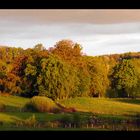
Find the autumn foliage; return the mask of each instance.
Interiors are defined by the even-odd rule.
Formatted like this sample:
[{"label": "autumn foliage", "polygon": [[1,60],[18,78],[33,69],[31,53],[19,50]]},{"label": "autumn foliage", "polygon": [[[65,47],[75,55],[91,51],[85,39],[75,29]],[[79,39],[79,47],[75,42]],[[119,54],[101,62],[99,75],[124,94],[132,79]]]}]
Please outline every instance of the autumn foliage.
[{"label": "autumn foliage", "polygon": [[140,53],[132,53],[118,54],[98,56],[88,56],[83,54],[81,45],[70,40],[62,40],[53,45],[55,46],[47,49],[41,44],[37,44],[34,48],[24,50],[20,48],[4,47],[0,47],[0,94],[3,95],[5,94],[22,96],[26,97],[41,96],[45,96],[54,100],[64,99],[78,97],[107,97],[105,96],[114,97],[139,97],[139,92],[138,92],[140,88],[139,84],[140,78],[140,61],[139,59]]}]

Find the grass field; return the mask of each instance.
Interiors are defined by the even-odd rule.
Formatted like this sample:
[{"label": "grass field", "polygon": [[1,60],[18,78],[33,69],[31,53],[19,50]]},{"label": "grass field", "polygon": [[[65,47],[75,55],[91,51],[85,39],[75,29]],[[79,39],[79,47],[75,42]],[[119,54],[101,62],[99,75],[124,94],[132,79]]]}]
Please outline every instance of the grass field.
[{"label": "grass field", "polygon": [[59,102],[67,107],[73,107],[79,109],[79,111],[90,112],[91,112],[95,113],[100,114],[117,115],[126,116],[139,114],[140,112],[140,100],[132,99],[116,99],[98,98],[83,98],[79,97],[81,98],[76,98],[65,100]]},{"label": "grass field", "polygon": [[[96,98],[82,98],[78,97],[80,98],[76,98],[64,100],[60,100],[59,103],[60,103],[67,107],[72,107],[76,108],[80,115],[82,119],[82,120],[86,119],[92,114],[97,115],[95,116],[100,119],[111,120],[115,120],[113,121],[120,120],[135,119],[139,117],[140,111],[140,100],[138,99],[116,99]],[[70,116],[74,115],[71,113],[59,113],[55,114],[51,113],[47,113],[27,112],[22,112],[21,109],[30,99],[21,97],[11,96],[6,97],[2,96],[0,96],[0,103],[2,103],[6,105],[6,111],[4,112],[0,112],[0,122],[3,122],[3,125],[0,125],[0,130],[17,130],[17,128],[12,127],[12,124],[16,122],[18,120],[23,120],[27,119],[33,115],[34,114],[36,118],[37,121],[41,122],[52,121],[57,120],[61,118],[66,114]],[[55,129],[51,128],[39,128],[41,129],[33,128],[28,128],[22,127],[24,128],[18,128],[18,130],[51,130],[58,130],[56,127]],[[106,129],[91,128],[93,129],[89,128],[87,130],[104,130]],[[74,129],[66,129],[68,130],[86,130],[83,128],[81,129],[72,128]],[[58,129],[61,130],[67,130],[62,128],[63,129]]]}]

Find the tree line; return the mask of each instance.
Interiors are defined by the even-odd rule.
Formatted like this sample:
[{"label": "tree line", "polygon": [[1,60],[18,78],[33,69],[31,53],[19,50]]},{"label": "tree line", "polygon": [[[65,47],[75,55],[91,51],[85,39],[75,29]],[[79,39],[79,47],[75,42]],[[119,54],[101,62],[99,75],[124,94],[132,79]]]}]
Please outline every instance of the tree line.
[{"label": "tree line", "polygon": [[26,49],[10,47],[0,47],[0,94],[6,94],[22,96],[27,97],[31,97],[39,95],[42,96],[46,96],[54,100],[78,97],[129,97],[134,98],[139,97],[140,84],[140,53],[131,53],[119,54],[96,56],[88,56],[83,53],[81,45],[70,40],[62,40],[58,42],[47,50],[42,44],[38,44],[33,48]]}]

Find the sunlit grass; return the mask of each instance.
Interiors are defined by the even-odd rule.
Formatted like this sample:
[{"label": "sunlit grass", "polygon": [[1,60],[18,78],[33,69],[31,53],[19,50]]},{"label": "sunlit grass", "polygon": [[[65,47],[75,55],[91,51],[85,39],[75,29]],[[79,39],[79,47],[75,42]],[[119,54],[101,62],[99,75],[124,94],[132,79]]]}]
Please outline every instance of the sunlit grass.
[{"label": "sunlit grass", "polygon": [[4,96],[0,96],[0,103],[6,104],[7,106],[20,107],[21,107],[27,103],[30,99],[16,96],[10,96],[6,97]]},{"label": "sunlit grass", "polygon": [[[91,114],[93,114],[102,119],[111,121],[112,120],[119,121],[129,119],[135,119],[135,117],[131,117],[136,114],[140,114],[140,101],[138,98],[137,100],[133,99],[117,99],[97,98],[87,98],[79,97],[71,99],[63,100],[58,101],[65,106],[68,107],[74,107],[79,113],[82,119],[83,120],[87,119]],[[12,96],[6,97],[0,96],[0,103],[2,103],[6,105],[6,111],[4,112],[0,112],[0,122],[2,122],[5,124],[0,126],[0,130],[17,130],[17,128],[13,128],[12,124],[16,122],[16,120],[23,120],[27,119],[33,115],[35,115],[36,119],[38,122],[42,122],[53,121],[61,119],[64,115],[69,114],[72,118],[73,113],[60,113],[56,114],[50,113],[28,112],[22,112],[20,109],[31,99],[20,97]],[[41,129],[33,128],[19,128],[19,130],[46,130],[60,130],[60,129],[46,128],[39,128]],[[69,129],[71,130],[69,131],[73,130],[75,129]],[[79,130],[81,129],[77,129],[75,130]],[[65,130],[63,129],[61,129],[61,130]],[[90,129],[93,130],[95,129]]]},{"label": "sunlit grass", "polygon": [[[78,97],[80,98],[76,98],[64,100],[60,101],[60,104],[61,103],[67,107],[72,107],[76,108],[81,111],[90,112],[101,114],[119,115],[133,115],[137,113],[140,113],[140,105],[135,103],[135,101],[133,104],[131,100],[127,100],[129,101],[126,102],[122,100],[122,101],[115,99],[98,98],[89,98],[81,97],[83,98]],[[129,102],[130,101],[130,104]]]}]

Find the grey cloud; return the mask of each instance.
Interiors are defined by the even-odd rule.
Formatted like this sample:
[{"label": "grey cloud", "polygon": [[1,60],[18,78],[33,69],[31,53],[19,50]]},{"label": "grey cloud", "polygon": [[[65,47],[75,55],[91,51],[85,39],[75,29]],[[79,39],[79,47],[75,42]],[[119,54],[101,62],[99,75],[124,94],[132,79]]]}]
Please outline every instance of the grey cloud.
[{"label": "grey cloud", "polygon": [[94,37],[95,36],[98,34],[104,35],[107,34],[118,34],[135,33],[139,33],[140,31],[140,23],[133,23],[115,24],[105,24],[100,25],[94,24],[83,24],[85,23],[79,24],[74,23],[68,24],[53,24],[49,25],[45,24],[41,25],[37,25],[35,24],[29,25],[26,23],[23,24],[19,23],[10,24],[10,21],[4,24],[1,24],[0,22],[0,37],[4,37],[21,38],[49,38],[68,37],[85,36],[89,35]]},{"label": "grey cloud", "polygon": [[[47,47],[53,46],[56,42],[62,39],[71,39],[76,42],[80,43],[84,49],[83,51],[88,54],[95,55],[109,53],[121,52],[125,51],[136,50],[136,51],[140,50],[140,19],[140,10],[136,10],[132,13],[131,10],[120,12],[114,11],[112,14],[112,11],[99,10],[81,10],[65,11],[61,10],[53,11],[54,10],[47,11],[45,10],[41,11],[35,10],[31,11],[27,10],[26,12],[23,10],[17,12],[17,10],[9,12],[2,12],[0,9],[0,44],[6,44],[10,46],[20,46],[25,48],[29,47],[33,47],[36,43],[43,43]],[[126,16],[126,20],[122,19]],[[124,23],[127,21],[129,23]]]}]

